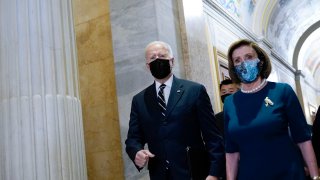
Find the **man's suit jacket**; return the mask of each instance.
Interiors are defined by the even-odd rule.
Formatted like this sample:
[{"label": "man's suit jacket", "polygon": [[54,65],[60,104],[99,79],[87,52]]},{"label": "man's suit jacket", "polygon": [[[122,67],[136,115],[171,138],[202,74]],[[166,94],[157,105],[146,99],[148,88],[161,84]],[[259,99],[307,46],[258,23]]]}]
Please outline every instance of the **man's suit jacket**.
[{"label": "man's suit jacket", "polygon": [[[151,180],[160,179],[165,179],[166,166],[169,166],[173,179],[190,179],[190,166],[194,169],[193,176],[199,176],[193,179],[204,179],[208,174],[217,176],[223,172],[224,150],[222,139],[214,122],[214,115],[209,97],[204,86],[197,83],[173,77],[173,81],[169,97],[165,119],[161,114],[157,101],[157,97],[155,83],[133,97],[130,118],[128,134],[126,142],[126,150],[130,158],[134,161],[136,153],[144,148],[146,142],[151,153],[155,154],[155,157],[149,159],[148,167]],[[210,164],[205,175],[196,175],[205,169],[205,165],[208,158]],[[187,148],[190,152],[188,158]],[[166,165],[166,160],[170,162]]]},{"label": "man's suit jacket", "polygon": [[224,112],[222,111],[216,114],[215,113],[216,123],[218,129],[222,135],[223,137],[224,135]]}]

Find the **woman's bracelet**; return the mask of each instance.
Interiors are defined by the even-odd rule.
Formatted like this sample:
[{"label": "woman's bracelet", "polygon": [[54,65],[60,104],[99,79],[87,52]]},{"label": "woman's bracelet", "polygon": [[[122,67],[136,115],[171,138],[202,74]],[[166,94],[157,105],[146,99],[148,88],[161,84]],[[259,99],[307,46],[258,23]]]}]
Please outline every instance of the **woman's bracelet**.
[{"label": "woman's bracelet", "polygon": [[320,180],[320,176],[315,176],[311,178],[313,179],[311,180]]}]

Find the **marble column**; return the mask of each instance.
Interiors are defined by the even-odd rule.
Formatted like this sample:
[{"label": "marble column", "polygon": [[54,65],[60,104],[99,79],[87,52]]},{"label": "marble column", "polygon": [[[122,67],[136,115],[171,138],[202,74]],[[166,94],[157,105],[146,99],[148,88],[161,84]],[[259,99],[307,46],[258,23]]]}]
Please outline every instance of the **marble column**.
[{"label": "marble column", "polygon": [[207,90],[212,102],[215,112],[220,104],[220,100],[214,100],[214,97],[219,97],[219,85],[218,78],[215,74],[216,66],[214,60],[214,50],[209,40],[203,9],[203,4],[202,0],[178,0],[179,13],[180,21],[180,26],[182,41],[182,50],[186,75],[186,78],[204,84]]},{"label": "marble column", "polygon": [[71,0],[57,0],[53,1],[43,0],[29,0],[21,1],[1,0],[0,5],[0,102],[0,180],[32,180],[36,179],[43,180],[87,180],[84,147],[83,129],[78,82],[78,74],[71,4]]},{"label": "marble column", "polygon": [[[121,156],[122,150],[122,145],[120,139],[120,131],[118,109],[117,91],[115,77],[115,70],[111,31],[110,21],[109,0],[73,0],[74,20],[77,44],[79,75],[81,101],[83,112],[84,132],[86,152],[87,170],[89,180],[120,180],[124,179],[123,161]],[[123,50],[127,51],[131,48]]]}]

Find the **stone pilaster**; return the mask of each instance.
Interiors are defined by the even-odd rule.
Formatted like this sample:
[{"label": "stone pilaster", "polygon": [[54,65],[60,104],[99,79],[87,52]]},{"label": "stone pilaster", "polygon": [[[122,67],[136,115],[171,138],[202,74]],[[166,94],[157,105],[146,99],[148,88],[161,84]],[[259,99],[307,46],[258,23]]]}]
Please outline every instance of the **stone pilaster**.
[{"label": "stone pilaster", "polygon": [[220,106],[220,99],[216,100],[215,101],[214,97],[219,97],[219,85],[218,78],[214,73],[217,69],[216,64],[214,61],[214,49],[210,43],[209,44],[209,40],[203,9],[203,4],[202,0],[178,0],[179,16],[180,27],[182,40],[182,48],[186,78],[200,83],[204,84],[212,101],[213,107],[216,112],[218,106]]}]

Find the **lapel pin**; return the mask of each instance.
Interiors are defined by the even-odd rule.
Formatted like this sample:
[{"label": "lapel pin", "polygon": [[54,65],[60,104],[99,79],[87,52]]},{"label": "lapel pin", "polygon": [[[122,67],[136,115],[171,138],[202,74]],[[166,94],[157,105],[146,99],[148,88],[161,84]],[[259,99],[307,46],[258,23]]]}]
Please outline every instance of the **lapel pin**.
[{"label": "lapel pin", "polygon": [[268,98],[270,97],[266,97],[264,100],[265,102],[265,106],[268,107],[268,105],[272,106],[275,104]]}]

